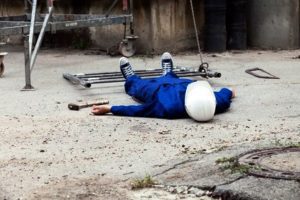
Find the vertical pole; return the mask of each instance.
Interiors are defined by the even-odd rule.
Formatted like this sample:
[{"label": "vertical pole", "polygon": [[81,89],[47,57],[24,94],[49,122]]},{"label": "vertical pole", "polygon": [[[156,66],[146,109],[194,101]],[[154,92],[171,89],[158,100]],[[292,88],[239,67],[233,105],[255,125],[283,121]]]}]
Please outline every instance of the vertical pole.
[{"label": "vertical pole", "polygon": [[134,21],[132,20],[134,20],[133,11],[134,9],[133,4],[133,0],[130,0],[130,6],[129,4],[130,8],[130,14],[132,15],[130,25],[130,34],[133,35],[134,35],[134,30],[133,25]]},{"label": "vertical pole", "polygon": [[34,88],[31,84],[31,75],[30,64],[29,47],[29,35],[27,34],[25,35],[24,36],[24,50],[25,66],[25,85],[23,89],[22,90],[22,91],[33,90],[34,90]]},{"label": "vertical pole", "polygon": [[29,12],[28,0],[24,0],[25,12],[27,15]]},{"label": "vertical pole", "polygon": [[128,11],[128,0],[123,0],[123,11],[129,12]]},{"label": "vertical pole", "polygon": [[35,26],[36,14],[37,4],[37,0],[33,0],[32,3],[32,8],[31,19],[30,28],[29,43],[29,56],[31,59],[33,44],[34,32]]}]

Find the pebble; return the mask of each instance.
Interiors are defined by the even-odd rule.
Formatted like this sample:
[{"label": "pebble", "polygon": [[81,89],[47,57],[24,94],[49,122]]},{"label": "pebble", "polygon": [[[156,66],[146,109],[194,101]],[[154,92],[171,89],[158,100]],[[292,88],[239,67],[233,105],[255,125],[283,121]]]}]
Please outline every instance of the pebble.
[{"label": "pebble", "polygon": [[202,191],[203,193],[203,191],[197,188],[193,187],[189,189],[188,192],[190,194],[198,194],[198,192]]},{"label": "pebble", "polygon": [[168,192],[172,193],[176,193],[176,191],[175,187],[168,186],[167,189]]},{"label": "pebble", "polygon": [[186,191],[187,193],[188,187],[186,186],[180,186],[176,188],[176,192],[179,194],[185,194]]},{"label": "pebble", "polygon": [[201,190],[196,193],[196,197],[201,197],[205,195],[206,193],[207,192]]}]

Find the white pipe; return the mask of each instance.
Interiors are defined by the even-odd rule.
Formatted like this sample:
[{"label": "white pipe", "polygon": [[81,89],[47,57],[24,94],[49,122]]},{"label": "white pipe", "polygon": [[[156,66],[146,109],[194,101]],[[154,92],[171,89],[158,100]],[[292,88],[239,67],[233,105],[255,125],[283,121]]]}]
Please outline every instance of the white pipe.
[{"label": "white pipe", "polygon": [[41,45],[45,32],[47,26],[50,18],[52,14],[53,10],[53,7],[49,7],[49,12],[45,17],[42,28],[41,30],[36,44],[31,58],[30,61],[30,65],[31,71],[32,71],[36,60],[38,51]]},{"label": "white pipe", "polygon": [[31,21],[30,27],[29,42],[29,58],[31,58],[32,52],[33,43],[34,33],[35,24],[36,16],[37,0],[33,0],[32,5]]}]

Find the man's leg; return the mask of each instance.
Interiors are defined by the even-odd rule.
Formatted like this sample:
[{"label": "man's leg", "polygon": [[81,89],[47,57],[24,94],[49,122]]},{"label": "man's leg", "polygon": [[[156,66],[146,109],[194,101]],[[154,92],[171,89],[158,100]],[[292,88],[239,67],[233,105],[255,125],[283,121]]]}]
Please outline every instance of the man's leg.
[{"label": "man's leg", "polygon": [[162,76],[164,76],[173,71],[174,66],[173,65],[173,59],[170,53],[166,52],[161,56],[161,65],[163,72],[162,71]]},{"label": "man's leg", "polygon": [[[164,79],[164,77],[170,78],[174,78],[174,82],[176,81],[175,79],[179,79],[179,77],[173,72],[174,66],[173,58],[172,57],[170,53],[166,52],[161,56],[161,57],[162,76],[158,78],[160,79]],[[189,81],[191,79],[184,79]],[[184,80],[182,77],[181,80]]]},{"label": "man's leg", "polygon": [[120,60],[120,69],[122,73],[124,78],[126,79],[125,86],[125,90],[127,94],[139,100],[139,101],[146,102],[152,99],[153,95],[156,90],[156,84],[153,84],[156,82],[155,79],[141,79],[139,76],[135,75],[131,65],[130,64],[127,58],[123,57]]},{"label": "man's leg", "polygon": [[119,61],[120,65],[120,70],[124,78],[127,79],[132,76],[135,75],[131,65],[130,64],[127,58],[123,57],[121,57]]}]

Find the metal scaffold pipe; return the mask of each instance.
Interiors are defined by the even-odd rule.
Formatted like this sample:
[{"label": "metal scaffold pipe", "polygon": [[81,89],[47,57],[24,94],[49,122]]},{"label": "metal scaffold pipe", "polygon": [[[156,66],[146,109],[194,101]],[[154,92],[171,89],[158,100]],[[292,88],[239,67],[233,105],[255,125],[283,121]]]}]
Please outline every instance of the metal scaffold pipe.
[{"label": "metal scaffold pipe", "polygon": [[48,24],[48,23],[53,11],[53,7],[49,7],[49,12],[45,17],[41,31],[38,38],[37,42],[35,46],[34,51],[30,60],[30,65],[31,71],[32,73],[32,69],[33,70],[37,55],[39,49],[43,40],[44,35],[46,31],[45,31]]},{"label": "metal scaffold pipe", "polygon": [[32,5],[31,21],[30,27],[29,42],[29,56],[31,59],[32,53],[33,42],[34,34],[35,23],[36,17],[36,12],[37,4],[37,0],[33,0]]}]

